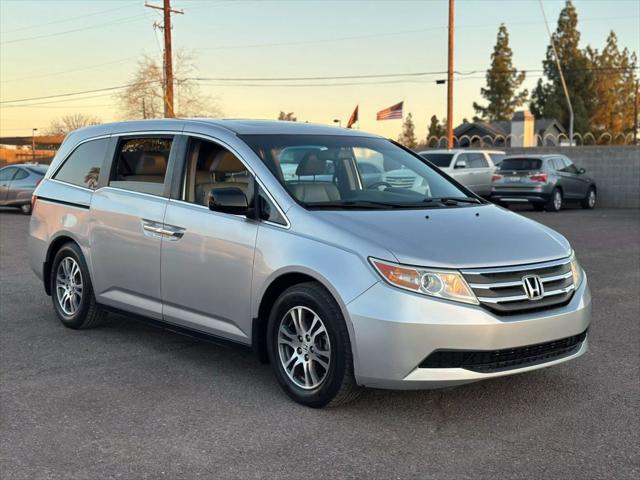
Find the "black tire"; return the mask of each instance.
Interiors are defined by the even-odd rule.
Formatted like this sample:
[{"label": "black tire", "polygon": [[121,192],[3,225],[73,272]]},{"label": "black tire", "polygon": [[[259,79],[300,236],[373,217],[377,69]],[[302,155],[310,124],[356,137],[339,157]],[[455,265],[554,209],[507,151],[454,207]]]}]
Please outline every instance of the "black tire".
[{"label": "black tire", "polygon": [[591,209],[595,208],[597,201],[597,193],[595,188],[594,187],[590,187],[585,198],[581,201],[581,205],[583,209]]},{"label": "black tire", "polygon": [[32,211],[31,210],[31,205],[29,202],[28,204],[24,204],[20,206],[20,209],[23,214],[27,215],[31,215]]},{"label": "black tire", "polygon": [[[280,295],[271,309],[267,330],[267,346],[269,359],[278,382],[285,392],[295,401],[303,405],[315,408],[340,405],[354,400],[362,390],[356,384],[353,371],[353,360],[349,336],[344,318],[338,305],[330,293],[315,281],[292,286]],[[330,343],[330,360],[320,384],[316,388],[305,389],[295,383],[286,372],[281,360],[281,354],[278,343],[279,329],[286,316],[295,307],[303,307],[310,310],[318,316],[324,324]]]},{"label": "black tire", "polygon": [[[83,329],[95,327],[101,322],[106,314],[105,310],[96,302],[88,269],[81,251],[78,245],[72,242],[68,242],[61,247],[57,252],[53,261],[50,275],[51,295],[54,308],[59,319],[64,326],[74,329]],[[80,279],[82,287],[78,302],[77,309],[70,314],[64,310],[60,303],[61,294],[59,289],[64,289],[63,282],[59,282],[57,278],[58,271],[62,262],[68,258],[72,259],[79,267]]]},{"label": "black tire", "polygon": [[550,196],[548,201],[545,206],[545,210],[551,212],[557,212],[561,210],[563,205],[563,197],[562,192],[559,188],[554,188]]},{"label": "black tire", "polygon": [[536,202],[537,203],[533,203],[533,209],[536,211],[542,211],[545,209],[545,205],[544,203]]}]

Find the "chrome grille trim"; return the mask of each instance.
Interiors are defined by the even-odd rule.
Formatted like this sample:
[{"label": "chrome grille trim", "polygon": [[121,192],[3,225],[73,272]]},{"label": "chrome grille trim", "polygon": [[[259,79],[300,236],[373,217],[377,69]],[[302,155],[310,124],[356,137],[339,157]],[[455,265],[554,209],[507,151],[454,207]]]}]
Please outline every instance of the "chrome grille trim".
[{"label": "chrome grille trim", "polygon": [[[500,297],[495,298],[487,297],[478,297],[478,301],[485,303],[499,304],[500,303],[529,300],[526,295],[516,295],[518,296]],[[551,290],[553,291],[547,291],[543,294],[542,298],[568,293],[574,290],[574,284],[569,286],[561,289]]]},{"label": "chrome grille trim", "polygon": [[[487,284],[469,284],[470,287],[474,289],[491,289],[498,288],[515,287],[523,285],[521,281],[513,281],[511,282],[507,282]],[[572,277],[572,272],[568,272],[564,274],[546,277],[540,277],[542,283],[547,283],[560,280],[566,279]]]},{"label": "chrome grille trim", "polygon": [[[481,306],[499,315],[507,315],[518,314],[533,310],[558,308],[569,302],[576,288],[573,281],[573,276],[570,264],[572,257],[566,257],[556,260],[524,265],[500,267],[472,268],[460,270],[462,274],[478,300]],[[544,294],[533,299],[527,295],[523,279],[532,276],[538,276],[541,286],[549,289]]]},{"label": "chrome grille trim", "polygon": [[572,257],[567,257],[563,259],[546,262],[524,265],[513,266],[505,267],[485,268],[462,270],[460,271],[465,275],[478,275],[499,273],[520,272],[528,272],[528,271],[564,265],[570,263]]}]

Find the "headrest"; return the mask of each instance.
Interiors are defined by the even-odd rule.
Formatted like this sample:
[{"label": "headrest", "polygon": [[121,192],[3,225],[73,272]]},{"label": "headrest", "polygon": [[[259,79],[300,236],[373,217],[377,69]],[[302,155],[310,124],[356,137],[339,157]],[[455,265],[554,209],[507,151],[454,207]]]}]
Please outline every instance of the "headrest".
[{"label": "headrest", "polygon": [[212,180],[211,172],[207,171],[199,170],[195,172],[195,183],[198,184],[210,183],[214,180]]},{"label": "headrest", "polygon": [[296,176],[312,176],[325,174],[327,169],[326,168],[327,160],[319,157],[318,153],[313,151],[305,154],[302,160],[299,164],[296,170]]},{"label": "headrest", "polygon": [[388,172],[389,171],[402,169],[403,165],[402,163],[395,159],[385,156],[383,160],[383,164],[384,170]]},{"label": "headrest", "polygon": [[167,161],[164,155],[157,153],[143,153],[136,166],[134,174],[139,175],[164,175],[167,167]]},{"label": "headrest", "polygon": [[220,151],[215,157],[212,163],[211,167],[211,171],[215,171],[217,173],[229,173],[240,172],[246,170],[245,166],[242,163],[235,155],[228,151]]}]

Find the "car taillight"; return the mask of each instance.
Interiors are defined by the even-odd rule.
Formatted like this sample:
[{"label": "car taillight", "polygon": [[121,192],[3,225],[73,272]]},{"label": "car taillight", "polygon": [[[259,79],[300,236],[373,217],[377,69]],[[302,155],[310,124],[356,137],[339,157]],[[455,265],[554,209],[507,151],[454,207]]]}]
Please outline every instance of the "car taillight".
[{"label": "car taillight", "polygon": [[548,174],[546,173],[539,173],[528,176],[530,177],[528,178],[533,181],[544,183],[546,183],[548,179]]},{"label": "car taillight", "polygon": [[502,179],[503,177],[502,175],[494,174],[493,176],[492,174],[491,181],[494,182]]}]

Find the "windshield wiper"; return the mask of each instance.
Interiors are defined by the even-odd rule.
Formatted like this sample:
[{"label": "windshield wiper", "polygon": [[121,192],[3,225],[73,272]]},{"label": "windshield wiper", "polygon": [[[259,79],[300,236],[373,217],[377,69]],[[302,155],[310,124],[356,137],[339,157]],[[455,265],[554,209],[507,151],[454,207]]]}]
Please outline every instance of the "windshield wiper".
[{"label": "windshield wiper", "polygon": [[481,204],[482,202],[476,198],[470,197],[433,197],[431,198],[427,198],[422,201],[426,203],[435,202],[439,202],[445,205],[456,205],[459,203],[468,203]]},{"label": "windshield wiper", "polygon": [[384,209],[401,208],[403,205],[398,204],[374,201],[345,201],[343,202],[333,202],[305,203],[306,207],[316,209],[329,208],[327,209],[345,208]]}]

